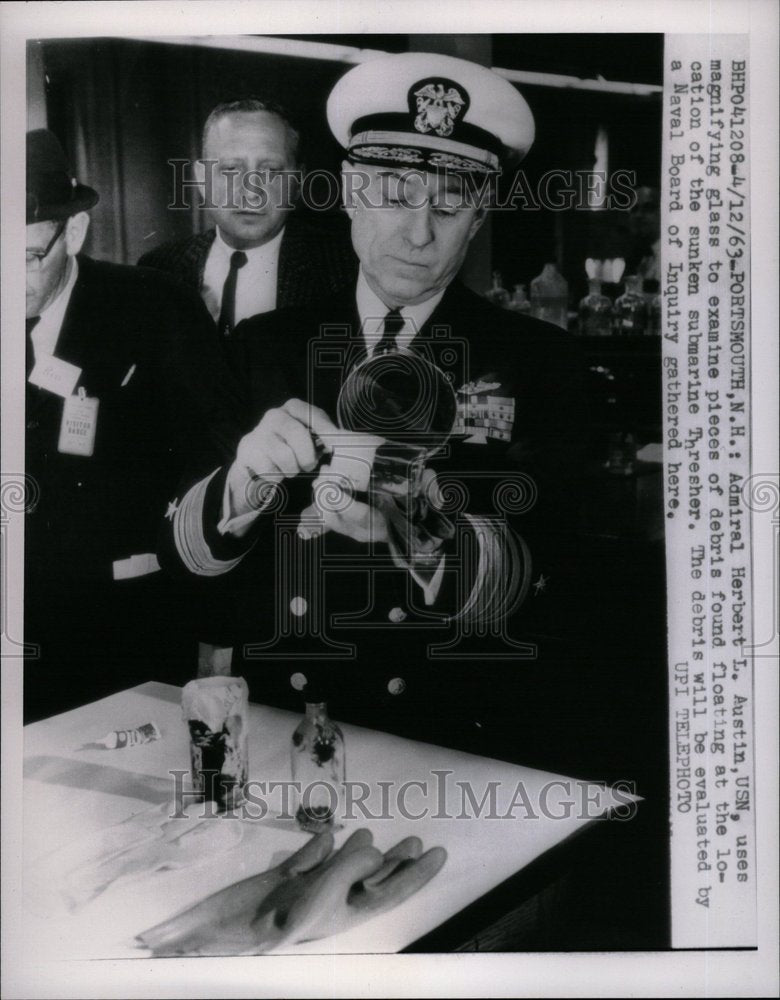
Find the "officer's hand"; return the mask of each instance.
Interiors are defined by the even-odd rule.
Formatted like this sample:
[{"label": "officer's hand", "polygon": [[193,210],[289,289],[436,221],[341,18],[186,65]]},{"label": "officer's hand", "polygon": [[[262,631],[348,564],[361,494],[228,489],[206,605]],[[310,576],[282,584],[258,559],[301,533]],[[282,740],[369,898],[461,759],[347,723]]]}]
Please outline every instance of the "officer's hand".
[{"label": "officer's hand", "polygon": [[339,478],[330,479],[328,467],[324,467],[321,475],[313,485],[314,503],[302,513],[299,534],[304,538],[332,531],[362,543],[385,543],[388,539],[387,521],[384,514],[379,508],[356,499],[351,491],[345,488]]},{"label": "officer's hand", "polygon": [[332,530],[360,542],[387,542],[387,528],[384,513],[362,500],[367,498],[376,451],[384,442],[384,438],[360,432],[341,431],[338,435],[331,435],[332,455],[329,464],[322,466],[312,486],[312,504],[302,512],[298,534],[304,539]]},{"label": "officer's hand", "polygon": [[290,399],[282,407],[268,410],[257,426],[240,440],[235,460],[228,473],[228,481],[230,492],[231,516],[237,516],[262,507],[270,485],[314,469],[324,452],[333,449],[329,441],[338,429],[323,410],[298,399]]},{"label": "officer's hand", "polygon": [[298,530],[299,537],[309,539],[331,530],[362,543],[372,542],[381,543],[388,540],[386,517],[378,508],[356,499],[354,484],[350,478],[330,465],[322,467],[312,487],[312,504],[302,512]]}]

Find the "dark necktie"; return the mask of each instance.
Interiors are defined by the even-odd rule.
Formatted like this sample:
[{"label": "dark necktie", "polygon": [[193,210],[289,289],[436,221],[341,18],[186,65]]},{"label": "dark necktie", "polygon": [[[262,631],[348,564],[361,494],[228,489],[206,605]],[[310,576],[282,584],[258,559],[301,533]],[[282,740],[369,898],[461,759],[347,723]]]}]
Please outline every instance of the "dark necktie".
[{"label": "dark necktie", "polygon": [[247,263],[247,255],[242,251],[235,251],[231,254],[229,271],[223,287],[221,307],[218,323],[218,332],[225,337],[230,337],[235,326],[235,302],[238,271]]},{"label": "dark necktie", "polygon": [[35,360],[35,353],[31,337],[31,333],[40,321],[40,316],[26,318],[26,375],[29,376],[34,366]]},{"label": "dark necktie", "polygon": [[375,355],[385,354],[397,351],[398,347],[396,339],[398,334],[402,330],[405,321],[401,314],[399,309],[393,309],[387,313],[384,319],[383,333],[381,338],[374,351]]}]

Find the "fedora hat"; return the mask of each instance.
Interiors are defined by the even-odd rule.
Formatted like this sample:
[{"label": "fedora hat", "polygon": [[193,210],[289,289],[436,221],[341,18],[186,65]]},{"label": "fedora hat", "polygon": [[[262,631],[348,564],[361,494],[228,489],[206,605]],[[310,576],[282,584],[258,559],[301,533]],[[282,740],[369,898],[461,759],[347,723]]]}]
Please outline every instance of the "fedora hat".
[{"label": "fedora hat", "polygon": [[59,221],[92,207],[97,203],[99,196],[94,189],[78,182],[71,172],[64,152],[57,137],[50,130],[39,129],[27,132],[26,196],[26,224],[48,221]]}]

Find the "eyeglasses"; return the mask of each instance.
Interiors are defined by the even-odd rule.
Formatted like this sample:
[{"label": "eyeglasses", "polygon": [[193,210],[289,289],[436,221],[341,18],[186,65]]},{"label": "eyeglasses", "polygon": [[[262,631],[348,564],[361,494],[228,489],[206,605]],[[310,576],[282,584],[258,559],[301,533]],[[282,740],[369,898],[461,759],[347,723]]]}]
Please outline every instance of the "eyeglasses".
[{"label": "eyeglasses", "polygon": [[27,268],[34,270],[40,269],[44,261],[51,251],[65,229],[67,223],[63,222],[58,227],[44,251],[30,250],[26,250],[26,264]]}]

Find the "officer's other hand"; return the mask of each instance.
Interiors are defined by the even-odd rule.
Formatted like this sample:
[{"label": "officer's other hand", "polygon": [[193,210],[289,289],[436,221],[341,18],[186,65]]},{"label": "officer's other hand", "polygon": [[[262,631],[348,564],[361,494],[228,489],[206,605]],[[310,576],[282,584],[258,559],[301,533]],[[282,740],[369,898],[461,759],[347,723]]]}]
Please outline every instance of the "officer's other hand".
[{"label": "officer's other hand", "polygon": [[299,399],[290,399],[281,407],[268,410],[255,428],[240,440],[235,459],[228,473],[232,516],[237,516],[262,507],[266,492],[264,487],[315,469],[324,452],[333,450],[329,440],[340,432],[323,410]]},{"label": "officer's other hand", "polygon": [[384,438],[360,432],[342,431],[328,438],[333,450],[330,462],[320,468],[318,477],[312,485],[312,504],[302,512],[299,533],[305,539],[331,530],[360,542],[383,542],[387,540],[387,528],[384,516],[379,510],[358,499],[359,494],[367,497],[376,450],[384,443]]},{"label": "officer's other hand", "polygon": [[300,537],[307,539],[332,531],[362,543],[382,543],[388,540],[387,525],[384,514],[376,507],[356,499],[354,479],[334,464],[323,466],[312,487],[312,504],[302,512],[298,530]]}]

